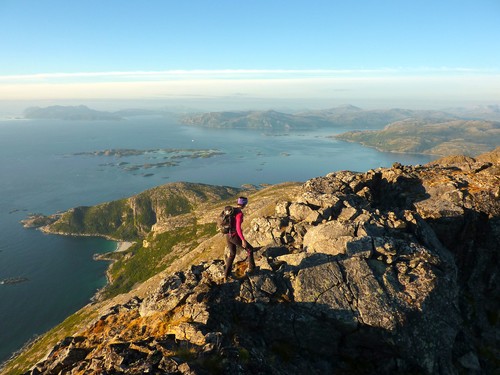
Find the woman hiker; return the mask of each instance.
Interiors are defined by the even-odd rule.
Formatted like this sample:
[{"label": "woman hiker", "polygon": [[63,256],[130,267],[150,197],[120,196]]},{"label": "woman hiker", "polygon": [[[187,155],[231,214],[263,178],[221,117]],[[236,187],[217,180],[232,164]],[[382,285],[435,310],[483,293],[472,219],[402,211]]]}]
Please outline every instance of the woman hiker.
[{"label": "woman hiker", "polygon": [[253,255],[254,250],[252,246],[246,241],[241,226],[244,216],[242,211],[248,202],[247,197],[239,197],[237,201],[237,208],[234,209],[234,213],[231,219],[231,228],[226,235],[226,239],[230,254],[227,260],[224,277],[224,280],[227,281],[231,273],[232,266],[236,253],[237,246],[241,247],[247,251],[248,263],[248,268],[247,272],[252,272],[255,268],[254,253]]}]

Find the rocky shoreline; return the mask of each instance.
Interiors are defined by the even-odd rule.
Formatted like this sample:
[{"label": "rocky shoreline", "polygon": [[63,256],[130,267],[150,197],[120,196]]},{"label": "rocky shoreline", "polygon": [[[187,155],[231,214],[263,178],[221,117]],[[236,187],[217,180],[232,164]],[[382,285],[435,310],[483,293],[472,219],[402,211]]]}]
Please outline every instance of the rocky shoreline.
[{"label": "rocky shoreline", "polygon": [[26,219],[21,220],[21,222],[25,228],[40,228],[40,229],[49,225],[53,223],[59,219],[61,215],[59,214],[49,215],[49,216],[38,213],[33,213],[35,214],[29,214]]}]

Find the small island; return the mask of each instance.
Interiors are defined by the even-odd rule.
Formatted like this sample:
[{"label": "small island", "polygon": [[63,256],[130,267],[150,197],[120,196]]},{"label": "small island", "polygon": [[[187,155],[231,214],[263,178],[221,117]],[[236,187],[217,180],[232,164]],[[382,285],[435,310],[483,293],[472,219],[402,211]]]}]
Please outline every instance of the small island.
[{"label": "small island", "polygon": [[[127,172],[134,171],[148,170],[156,168],[171,167],[179,166],[183,159],[206,159],[226,154],[218,149],[190,149],[168,148],[162,149],[113,149],[99,150],[87,152],[78,152],[71,155],[74,156],[83,156],[113,158],[122,159],[118,162],[108,162],[98,165],[101,167],[115,167]],[[149,173],[142,175],[146,178],[154,174]]]}]

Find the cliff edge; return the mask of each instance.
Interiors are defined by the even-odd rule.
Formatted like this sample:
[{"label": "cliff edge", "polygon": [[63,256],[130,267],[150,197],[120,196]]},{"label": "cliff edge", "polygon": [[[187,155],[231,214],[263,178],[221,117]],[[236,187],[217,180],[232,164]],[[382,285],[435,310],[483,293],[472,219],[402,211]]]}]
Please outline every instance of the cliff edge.
[{"label": "cliff edge", "polygon": [[[257,271],[246,275],[244,259],[237,259],[233,280],[222,284],[223,266],[222,253],[176,269],[173,265],[164,273],[127,294],[93,306],[94,316],[51,349],[27,374],[89,373],[124,374],[160,373],[183,374],[324,374],[328,373],[371,374],[488,374],[499,370],[498,314],[499,310],[498,255],[500,239],[500,147],[479,157],[448,157],[423,166],[404,166],[399,164],[362,173],[343,171],[312,179],[293,189],[293,196],[258,201],[260,192],[255,193],[248,208],[246,223],[247,238],[256,248]],[[192,251],[201,254],[218,242],[212,236]],[[168,230],[169,226],[156,223],[153,227]]]}]

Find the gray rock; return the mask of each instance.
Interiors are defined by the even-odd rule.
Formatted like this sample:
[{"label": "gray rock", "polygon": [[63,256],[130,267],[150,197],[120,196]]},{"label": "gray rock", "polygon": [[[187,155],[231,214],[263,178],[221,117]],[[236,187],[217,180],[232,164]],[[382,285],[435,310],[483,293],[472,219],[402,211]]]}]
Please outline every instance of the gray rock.
[{"label": "gray rock", "polygon": [[318,211],[314,210],[307,205],[298,203],[292,203],[289,208],[290,216],[293,220],[298,221],[303,221],[314,224],[315,223],[320,222],[322,218]]},{"label": "gray rock", "polygon": [[346,253],[346,244],[355,236],[356,230],[356,226],[351,223],[343,223],[336,221],[332,221],[309,229],[304,237],[303,242],[304,249],[308,252],[316,252],[334,255]]},{"label": "gray rock", "polygon": [[290,216],[288,208],[289,208],[290,204],[290,202],[286,201],[282,201],[277,203],[275,209],[275,213],[276,217],[281,218],[287,217]]},{"label": "gray rock", "polygon": [[371,257],[373,250],[373,245],[372,238],[368,236],[357,238],[351,240],[346,243],[346,255],[356,257],[361,257],[367,259]]}]

